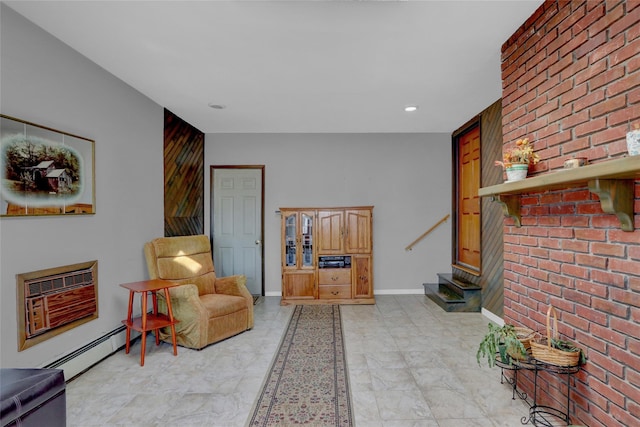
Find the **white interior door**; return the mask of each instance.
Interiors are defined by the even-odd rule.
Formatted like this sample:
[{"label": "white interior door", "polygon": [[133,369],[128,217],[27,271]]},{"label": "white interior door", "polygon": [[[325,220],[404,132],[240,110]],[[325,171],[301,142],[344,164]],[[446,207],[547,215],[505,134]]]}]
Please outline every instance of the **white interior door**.
[{"label": "white interior door", "polygon": [[221,277],[239,274],[247,276],[247,287],[253,295],[263,295],[262,248],[262,168],[213,168],[211,223],[214,265],[217,275]]}]

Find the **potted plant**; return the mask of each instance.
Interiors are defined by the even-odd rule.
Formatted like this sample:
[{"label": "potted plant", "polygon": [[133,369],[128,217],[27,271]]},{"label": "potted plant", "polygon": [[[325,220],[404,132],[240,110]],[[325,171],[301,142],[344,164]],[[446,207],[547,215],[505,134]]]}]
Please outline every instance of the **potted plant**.
[{"label": "potted plant", "polygon": [[513,325],[498,326],[492,323],[488,323],[488,331],[480,343],[476,356],[478,364],[481,365],[481,359],[486,358],[489,367],[494,367],[497,354],[500,354],[501,362],[511,364],[513,358],[520,359],[526,357],[526,348],[522,341],[517,328]]},{"label": "potted plant", "polygon": [[507,174],[507,182],[517,181],[526,178],[530,164],[538,164],[539,160],[539,156],[533,152],[533,147],[528,138],[517,139],[515,147],[504,153],[502,161],[495,161],[495,165],[503,167]]}]

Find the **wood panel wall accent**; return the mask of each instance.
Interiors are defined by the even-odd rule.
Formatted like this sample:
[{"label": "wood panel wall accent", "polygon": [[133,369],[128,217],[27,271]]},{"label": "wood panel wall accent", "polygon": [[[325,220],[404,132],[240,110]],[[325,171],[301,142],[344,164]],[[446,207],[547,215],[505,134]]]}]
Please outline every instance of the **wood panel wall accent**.
[{"label": "wood panel wall accent", "polygon": [[[504,308],[503,241],[503,213],[499,204],[491,202],[490,198],[482,198],[481,204],[482,220],[482,272],[480,283],[482,290],[482,307],[502,318]],[[502,101],[498,100],[481,113],[481,186],[503,183],[503,169],[495,166],[494,161],[502,158]]]},{"label": "wood panel wall accent", "polygon": [[[490,203],[490,199],[484,198],[481,202],[481,240],[481,272],[479,276],[452,265],[452,272],[455,276],[482,287],[482,307],[501,317],[504,309],[503,294],[504,287],[503,278],[503,212],[497,203]],[[502,158],[502,101],[498,100],[452,134],[454,138],[475,123],[480,122],[481,180],[480,187],[503,182],[503,169],[494,166],[494,161]]]},{"label": "wood panel wall accent", "polygon": [[165,237],[204,234],[204,134],[200,131],[165,108],[164,113],[164,205]]}]

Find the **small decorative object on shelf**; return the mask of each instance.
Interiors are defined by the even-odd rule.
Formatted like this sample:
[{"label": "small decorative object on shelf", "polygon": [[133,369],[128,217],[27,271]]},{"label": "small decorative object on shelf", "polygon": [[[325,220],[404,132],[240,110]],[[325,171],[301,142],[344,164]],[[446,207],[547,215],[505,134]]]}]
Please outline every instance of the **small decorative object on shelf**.
[{"label": "small decorative object on shelf", "polygon": [[495,165],[498,166],[503,167],[507,175],[507,182],[519,181],[525,179],[528,173],[529,165],[539,163],[539,156],[533,152],[533,147],[528,138],[516,140],[516,147],[504,153],[502,161],[495,161]]},{"label": "small decorative object on shelf", "polygon": [[632,156],[640,155],[640,124],[636,123],[634,126],[635,129],[627,133],[626,139],[628,150],[628,154]]},{"label": "small decorative object on shelf", "polygon": [[488,333],[484,337],[479,346],[476,356],[478,364],[481,365],[481,359],[486,358],[489,367],[494,367],[496,360],[496,354],[499,354],[501,363],[511,364],[513,360],[522,360],[526,358],[528,345],[530,340],[535,333],[531,330],[511,325],[498,326],[492,323],[488,323]]},{"label": "small decorative object on shelf", "polygon": [[580,167],[584,166],[588,164],[588,159],[585,157],[574,157],[574,158],[566,160],[563,165],[565,169],[571,169]]}]

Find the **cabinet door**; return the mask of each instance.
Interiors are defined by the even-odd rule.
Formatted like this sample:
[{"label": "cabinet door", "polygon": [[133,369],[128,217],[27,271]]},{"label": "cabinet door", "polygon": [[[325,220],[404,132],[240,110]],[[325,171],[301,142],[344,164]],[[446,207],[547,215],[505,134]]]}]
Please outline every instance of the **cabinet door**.
[{"label": "cabinet door", "polygon": [[314,234],[314,213],[306,211],[282,211],[282,264],[283,270],[313,270],[315,267]]},{"label": "cabinet door", "polygon": [[352,257],[352,267],[353,275],[352,279],[353,293],[353,298],[373,298],[373,284],[371,260],[371,256],[367,255],[357,255]]},{"label": "cabinet door", "polygon": [[282,265],[283,269],[298,269],[298,213],[294,212],[282,211]]},{"label": "cabinet door", "polygon": [[344,212],[331,210],[327,211],[318,211],[318,226],[319,230],[318,235],[318,254],[344,254]]},{"label": "cabinet door", "polygon": [[285,272],[283,275],[283,286],[282,290],[283,292],[282,299],[312,299],[316,298],[315,291],[315,272]]},{"label": "cabinet door", "polygon": [[371,253],[372,238],[371,237],[371,210],[367,209],[368,210],[346,210],[346,253]]}]

